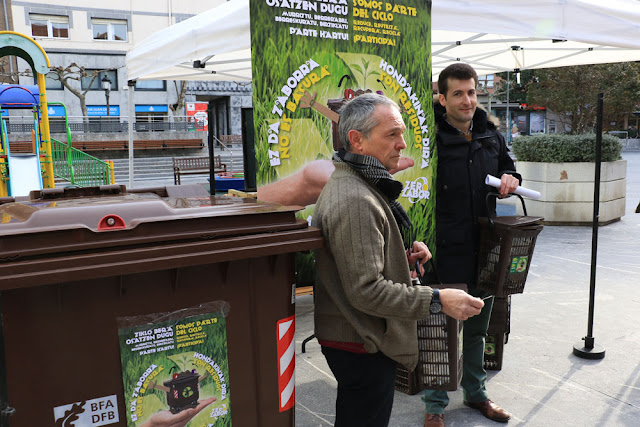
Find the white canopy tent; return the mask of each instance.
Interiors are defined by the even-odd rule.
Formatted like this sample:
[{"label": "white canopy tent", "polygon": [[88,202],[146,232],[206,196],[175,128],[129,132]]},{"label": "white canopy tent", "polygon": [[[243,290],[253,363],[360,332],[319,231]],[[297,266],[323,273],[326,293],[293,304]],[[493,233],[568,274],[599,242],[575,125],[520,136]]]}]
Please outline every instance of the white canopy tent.
[{"label": "white canopy tent", "polygon": [[[128,52],[126,59],[129,80],[151,80],[155,79],[180,80],[251,81],[251,63],[249,13],[249,0],[231,0],[217,7],[157,32],[141,42]],[[194,68],[199,60],[202,68]]]},{"label": "white canopy tent", "polygon": [[[640,2],[636,0],[503,0],[434,0],[432,4],[432,79],[436,79],[440,71],[451,63],[460,61],[471,64],[480,75],[519,69],[547,68],[586,64],[640,61]],[[129,81],[159,79],[184,80],[251,81],[251,66],[249,0],[230,0],[215,8],[157,32],[140,43],[128,52],[126,59]],[[129,146],[130,170],[130,186],[133,186],[133,156],[132,131],[130,126]],[[133,101],[130,93],[130,116]]]},{"label": "white canopy tent", "polygon": [[[530,0],[437,0],[432,3],[432,63],[434,80],[444,67],[456,61],[466,62],[472,65],[480,75],[517,69],[549,68],[563,66],[640,60],[640,3],[636,0]],[[231,0],[215,8],[155,33],[130,50],[126,58],[129,80],[167,79],[186,80],[251,81],[249,0]]]}]

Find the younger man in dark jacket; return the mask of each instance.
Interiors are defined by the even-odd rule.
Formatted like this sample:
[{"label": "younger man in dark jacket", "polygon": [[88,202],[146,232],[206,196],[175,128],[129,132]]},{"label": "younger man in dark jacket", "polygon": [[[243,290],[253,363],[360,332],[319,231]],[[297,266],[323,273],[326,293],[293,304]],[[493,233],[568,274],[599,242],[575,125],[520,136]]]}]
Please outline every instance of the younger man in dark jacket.
[{"label": "younger man in dark jacket", "polygon": [[[485,216],[490,212],[495,216],[495,201],[490,199],[488,207],[484,197],[491,189],[484,184],[487,173],[501,178],[500,195],[505,196],[516,189],[520,180],[503,138],[485,112],[477,107],[476,89],[478,78],[474,69],[467,64],[457,63],[447,67],[440,73],[438,84],[440,104],[434,106],[437,129],[436,135],[438,158],[436,202],[436,255],[439,278],[443,283],[466,283],[472,296],[483,297],[488,295],[475,287],[476,275],[476,258],[479,246],[479,236],[478,217]],[[463,341],[463,376],[461,384],[464,394],[464,403],[482,412],[486,417],[499,422],[508,422],[510,414],[489,400],[486,390],[486,373],[483,367],[484,353],[484,340],[489,323],[493,299],[486,300],[481,314],[465,321]],[[426,390],[423,399],[426,405],[425,427],[445,426],[443,412],[449,401],[446,391]]]}]

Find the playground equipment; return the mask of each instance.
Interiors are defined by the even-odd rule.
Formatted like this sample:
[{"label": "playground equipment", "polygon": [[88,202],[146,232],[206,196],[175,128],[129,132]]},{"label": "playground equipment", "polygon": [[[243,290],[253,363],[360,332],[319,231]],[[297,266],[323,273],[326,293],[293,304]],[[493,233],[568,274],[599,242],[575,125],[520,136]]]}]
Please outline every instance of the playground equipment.
[{"label": "playground equipment", "polygon": [[[0,106],[3,110],[0,123],[0,197],[12,197],[28,195],[30,191],[46,188],[54,188],[55,184],[54,177],[58,177],[76,186],[90,186],[113,183],[113,165],[100,160],[72,147],[65,107],[65,121],[67,136],[67,144],[51,138],[49,122],[49,105],[60,104],[47,102],[45,79],[50,67],[49,59],[41,46],[29,37],[15,32],[0,31],[0,58],[6,56],[17,56],[29,63],[38,85],[25,86],[21,85],[0,85]],[[3,114],[13,109],[27,109],[32,111],[33,121],[30,150],[12,153],[11,145],[28,142],[23,140],[10,141],[11,130],[7,123],[7,116]]]},{"label": "playground equipment", "polygon": [[89,155],[82,151],[72,147],[72,142],[66,107],[62,103],[56,102],[49,102],[49,106],[57,105],[62,107],[64,112],[65,130],[67,139],[67,143],[51,138],[53,157],[53,168],[55,176],[63,179],[67,181],[72,185],[86,187],[111,184],[114,183],[114,170],[112,161],[104,161]]},{"label": "playground equipment", "polygon": [[[2,178],[9,183],[8,196],[27,196],[30,191],[43,188],[43,176],[47,174],[41,170],[40,151],[43,147],[39,132],[39,94],[36,86],[0,85],[0,106],[3,114],[8,109],[18,108],[25,109],[31,109],[33,113],[33,127],[31,139],[31,152],[12,155],[8,135],[4,114],[0,115],[0,149],[6,153],[6,157],[3,156],[3,161],[6,158],[6,165],[3,165],[7,172],[7,179]],[[10,172],[12,176],[8,177]]]}]

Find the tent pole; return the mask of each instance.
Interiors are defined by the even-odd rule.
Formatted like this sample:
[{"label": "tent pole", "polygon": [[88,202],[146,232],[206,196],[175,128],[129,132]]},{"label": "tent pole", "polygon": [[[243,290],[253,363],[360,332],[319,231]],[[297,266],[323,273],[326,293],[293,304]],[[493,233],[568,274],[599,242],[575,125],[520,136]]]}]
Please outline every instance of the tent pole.
[{"label": "tent pole", "polygon": [[509,105],[510,79],[510,73],[511,72],[507,71],[507,85],[506,104],[507,102],[506,111],[506,131],[507,141],[510,145],[512,143],[511,136],[511,122],[509,109]]},{"label": "tent pole", "polygon": [[214,153],[214,132],[212,124],[213,124],[213,101],[209,101],[207,110],[209,127],[208,125],[208,146],[209,152],[210,174],[210,196],[215,196],[215,176]]},{"label": "tent pole", "polygon": [[591,260],[590,293],[589,304],[588,331],[587,336],[582,338],[583,342],[574,345],[573,354],[581,358],[588,359],[602,359],[605,355],[605,349],[601,346],[595,344],[593,333],[596,267],[597,249],[599,214],[600,185],[601,177],[601,156],[602,134],[603,110],[603,93],[599,93],[597,101],[597,114],[596,131],[595,154],[594,204],[593,213],[592,247]]},{"label": "tent pole", "polygon": [[135,80],[129,80],[128,83],[128,143],[129,165],[129,188],[134,188],[134,155],[133,132],[133,120],[135,116],[134,101],[133,95],[135,84]]}]

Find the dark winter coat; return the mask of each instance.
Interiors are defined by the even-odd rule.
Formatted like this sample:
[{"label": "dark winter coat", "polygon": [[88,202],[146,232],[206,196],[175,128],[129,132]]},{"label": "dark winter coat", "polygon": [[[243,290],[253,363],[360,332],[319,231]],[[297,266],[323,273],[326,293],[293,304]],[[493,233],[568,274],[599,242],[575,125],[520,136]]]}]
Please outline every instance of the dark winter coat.
[{"label": "dark winter coat", "polygon": [[497,190],[484,184],[486,175],[490,174],[499,178],[505,173],[511,174],[521,180],[520,175],[515,172],[515,165],[508,153],[504,138],[493,123],[489,120],[485,111],[478,108],[473,116],[472,139],[471,143],[456,129],[447,122],[444,117],[445,109],[442,105],[434,105],[437,132],[436,136],[438,157],[436,187],[436,248],[437,270],[440,280],[444,283],[465,283],[471,288],[475,286],[476,270],[476,260],[479,243],[479,229],[477,219],[490,213],[495,216],[495,198],[491,198],[488,209],[485,200],[486,193]]}]

